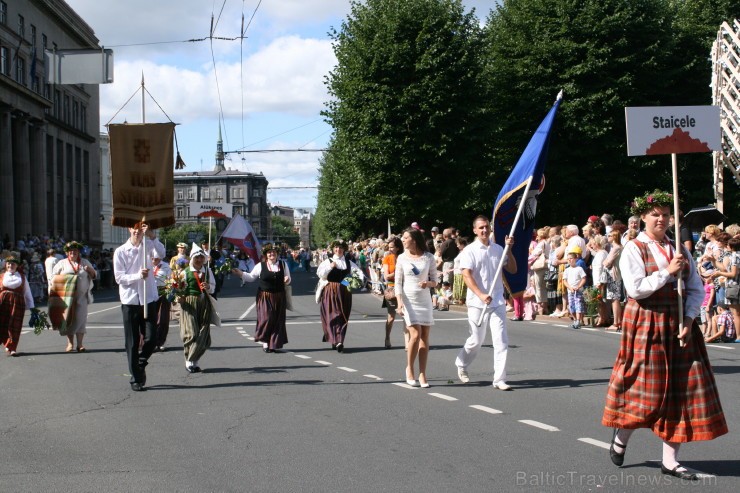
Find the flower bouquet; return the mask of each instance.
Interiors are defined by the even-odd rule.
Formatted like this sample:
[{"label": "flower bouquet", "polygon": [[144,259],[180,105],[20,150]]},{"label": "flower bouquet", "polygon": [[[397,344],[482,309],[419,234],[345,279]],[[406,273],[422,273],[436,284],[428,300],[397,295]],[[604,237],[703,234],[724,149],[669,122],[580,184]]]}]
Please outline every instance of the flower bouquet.
[{"label": "flower bouquet", "polygon": [[584,302],[586,306],[586,316],[595,316],[598,312],[599,305],[603,302],[603,297],[600,289],[596,287],[589,287],[584,289]]},{"label": "flower bouquet", "polygon": [[347,277],[341,282],[351,290],[353,290],[361,288],[363,284],[358,272],[353,270],[350,276]]},{"label": "flower bouquet", "polygon": [[230,273],[233,267],[233,263],[232,259],[226,257],[222,257],[215,262],[215,268],[213,269],[214,275],[225,275]]},{"label": "flower bouquet", "polygon": [[186,281],[173,274],[172,276],[165,281],[164,294],[167,300],[171,303],[178,297],[184,297],[187,293],[187,286]]},{"label": "flower bouquet", "polygon": [[31,316],[29,320],[29,327],[34,328],[34,334],[38,335],[44,330],[51,329],[51,325],[48,319],[47,313],[39,310],[34,307],[31,311]]}]

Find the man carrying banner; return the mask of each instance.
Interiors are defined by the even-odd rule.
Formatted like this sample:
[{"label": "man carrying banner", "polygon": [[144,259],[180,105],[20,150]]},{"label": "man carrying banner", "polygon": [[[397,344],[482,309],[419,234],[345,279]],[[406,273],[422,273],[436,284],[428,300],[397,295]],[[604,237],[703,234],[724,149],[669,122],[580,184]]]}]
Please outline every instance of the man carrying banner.
[{"label": "man carrying banner", "polygon": [[[164,245],[157,239],[155,230],[150,230],[146,224],[138,224],[129,229],[130,239],[115,250],[113,259],[115,279],[119,286],[125,338],[125,345],[131,378],[130,384],[133,391],[144,391],[146,382],[145,368],[156,344],[156,327],[158,294],[154,276],[149,276],[150,257],[163,258],[165,253]],[[145,244],[148,251],[144,251],[144,234],[150,241]],[[143,346],[139,352],[140,339],[143,335],[144,341]],[[144,319],[144,304],[146,304],[148,317]]]},{"label": "man carrying banner", "polygon": [[[470,329],[470,336],[456,358],[459,379],[464,383],[469,383],[468,367],[476,357],[485,339],[486,327],[490,325],[494,354],[494,367],[493,386],[500,390],[512,390],[506,382],[506,366],[508,347],[508,339],[506,329],[506,309],[502,278],[495,275],[499,264],[503,262],[503,268],[511,274],[517,273],[517,264],[514,255],[508,255],[503,259],[503,248],[490,239],[491,227],[489,219],[482,215],[475,218],[473,225],[473,231],[477,239],[461,251],[460,266],[464,280],[468,288],[466,299]],[[515,241],[512,237],[506,236],[505,243],[511,248]],[[483,323],[477,323],[483,311]]]}]

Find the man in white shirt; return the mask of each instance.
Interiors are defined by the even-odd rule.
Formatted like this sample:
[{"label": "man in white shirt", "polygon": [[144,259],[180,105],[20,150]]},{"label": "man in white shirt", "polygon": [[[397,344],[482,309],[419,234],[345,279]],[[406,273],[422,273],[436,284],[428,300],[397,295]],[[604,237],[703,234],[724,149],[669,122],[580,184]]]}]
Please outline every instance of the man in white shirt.
[{"label": "man in white shirt", "polygon": [[[129,228],[130,236],[129,240],[115,250],[113,261],[115,279],[119,286],[125,338],[125,345],[131,377],[130,382],[133,391],[144,391],[146,382],[145,368],[156,344],[156,329],[158,293],[154,276],[148,274],[151,267],[150,257],[163,258],[165,253],[164,245],[157,239],[155,230],[150,230],[146,224],[137,224],[134,228]],[[141,336],[145,337],[141,352],[139,352],[139,343]],[[147,317],[144,319],[144,304],[147,304]],[[145,234],[148,240],[144,251],[144,238]]]},{"label": "man in white shirt", "polygon": [[571,251],[572,249],[576,247],[580,248],[581,252],[581,256],[585,261],[589,255],[589,251],[586,247],[585,239],[579,236],[579,229],[577,225],[572,224],[567,226],[566,227],[566,238],[568,241],[567,251]]},{"label": "man in white shirt", "polygon": [[[502,276],[501,274],[491,290],[498,265],[503,261],[503,268],[513,275],[517,270],[516,261],[512,254],[503,259],[503,248],[490,239],[491,228],[489,219],[484,216],[479,216],[474,219],[473,231],[477,239],[462,251],[459,265],[462,271],[463,278],[468,288],[466,300],[470,330],[470,335],[457,357],[455,363],[458,369],[458,376],[463,383],[469,382],[468,367],[476,357],[485,339],[486,327],[490,325],[494,354],[494,366],[493,387],[500,390],[512,390],[506,382],[506,367],[508,347],[508,338],[506,330],[506,309]],[[505,240],[507,245],[512,246],[515,240],[507,236]],[[481,325],[477,325],[482,311],[484,313]]]}]

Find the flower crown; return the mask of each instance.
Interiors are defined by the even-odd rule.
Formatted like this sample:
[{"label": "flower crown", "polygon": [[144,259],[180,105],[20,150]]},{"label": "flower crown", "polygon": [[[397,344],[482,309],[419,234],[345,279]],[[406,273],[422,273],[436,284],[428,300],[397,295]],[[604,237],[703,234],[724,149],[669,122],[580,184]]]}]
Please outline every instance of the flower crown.
[{"label": "flower crown", "polygon": [[646,194],[640,197],[635,198],[631,205],[631,213],[634,215],[640,215],[656,207],[669,207],[673,205],[673,195],[664,191],[656,189],[655,191]]},{"label": "flower crown", "polygon": [[273,243],[267,243],[263,245],[262,250],[261,249],[262,255],[266,256],[268,252],[272,251],[277,250]]},{"label": "flower crown", "polygon": [[75,241],[71,241],[67,243],[66,243],[63,248],[64,252],[68,252],[74,249],[81,250],[83,249],[83,245],[79,242]]}]

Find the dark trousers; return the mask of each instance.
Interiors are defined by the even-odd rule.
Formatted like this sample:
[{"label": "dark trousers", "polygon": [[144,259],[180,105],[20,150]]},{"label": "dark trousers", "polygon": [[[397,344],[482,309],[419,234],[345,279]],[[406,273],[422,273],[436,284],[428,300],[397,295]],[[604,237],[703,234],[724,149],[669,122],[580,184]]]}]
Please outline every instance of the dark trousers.
[{"label": "dark trousers", "polygon": [[[148,318],[144,319],[143,305],[121,305],[122,310],[125,340],[125,346],[131,378],[130,383],[143,383],[143,370],[154,349],[156,342],[157,301],[148,304]],[[142,335],[144,343],[140,352],[139,346]]]}]

